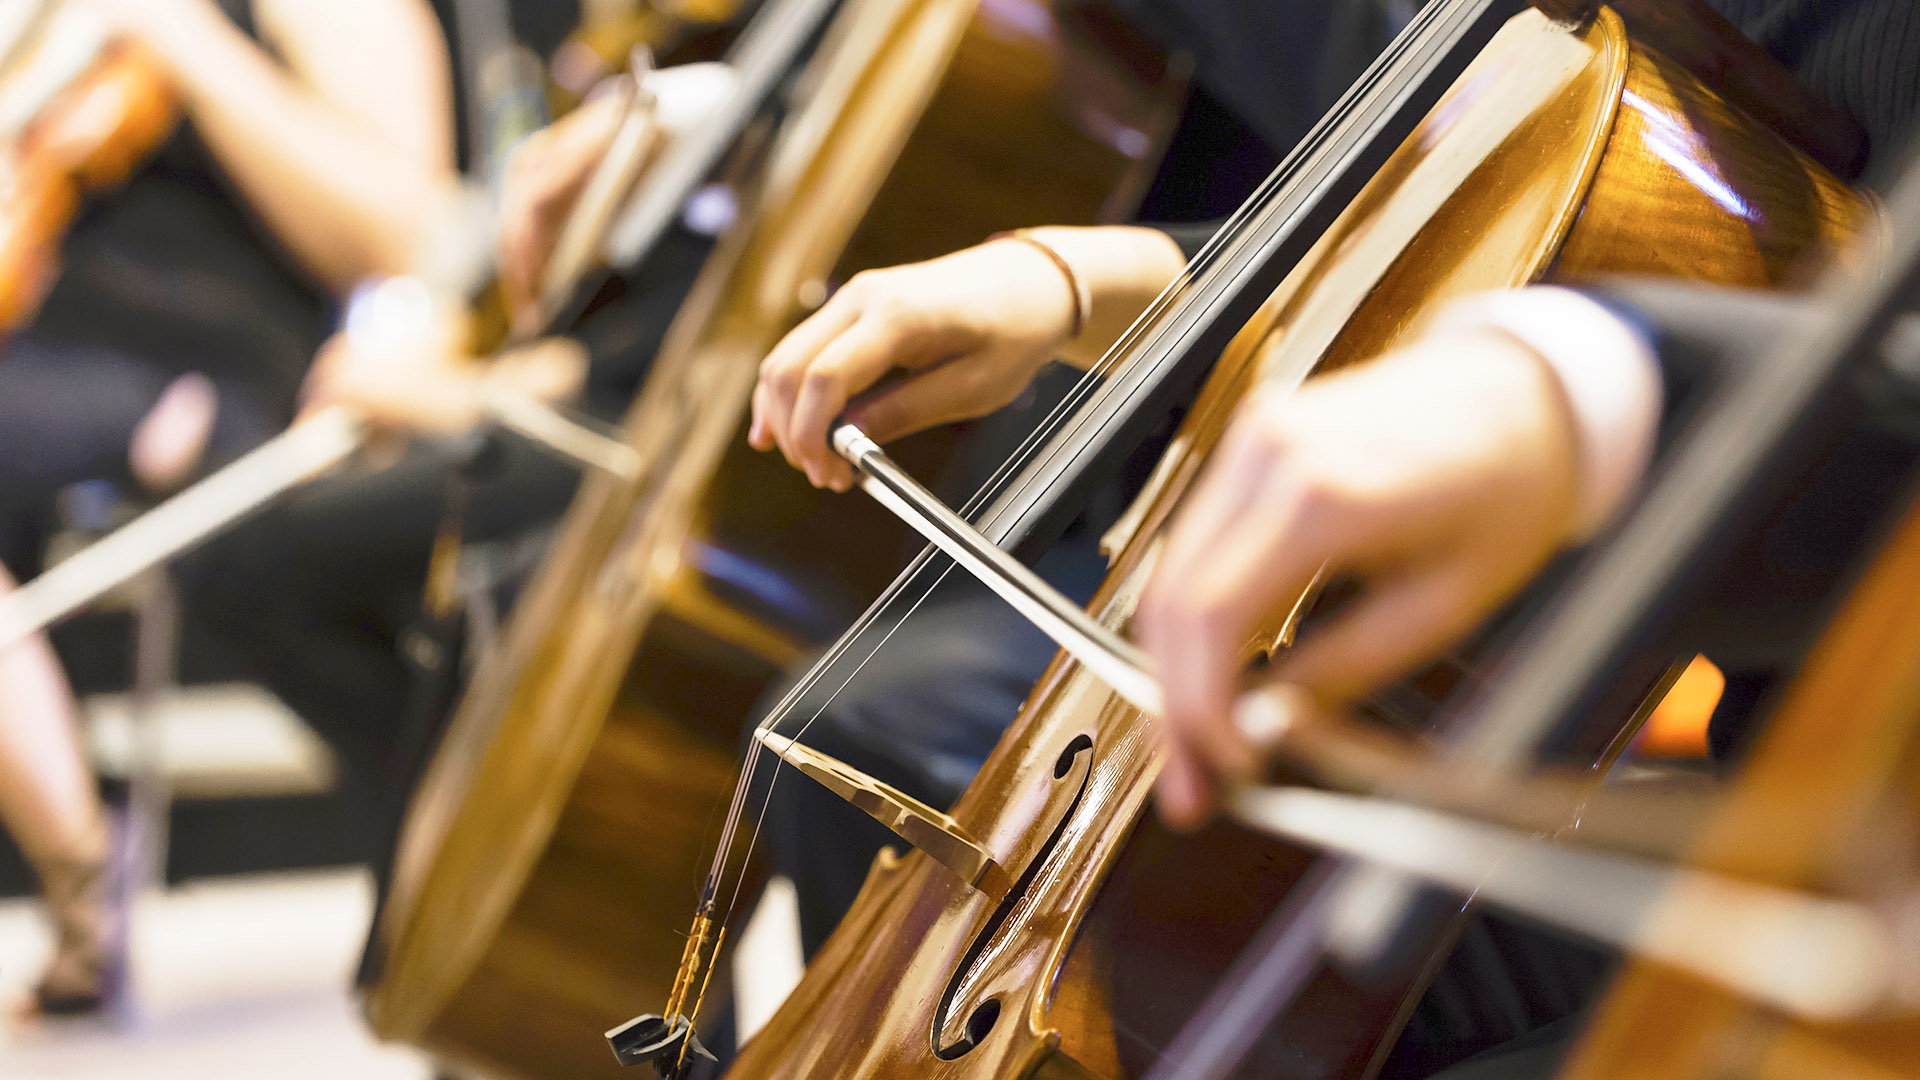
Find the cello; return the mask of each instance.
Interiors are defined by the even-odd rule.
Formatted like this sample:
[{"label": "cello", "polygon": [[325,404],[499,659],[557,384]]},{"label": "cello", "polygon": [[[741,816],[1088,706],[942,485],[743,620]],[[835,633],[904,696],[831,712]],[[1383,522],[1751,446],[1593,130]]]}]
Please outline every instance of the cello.
[{"label": "cello", "polygon": [[[1863,568],[1831,583],[1839,603],[1731,778],[1674,828],[1672,807],[1626,796],[1612,808],[1619,822],[1595,842],[1584,824],[1552,837],[1509,838],[1498,858],[1544,866],[1543,850],[1633,846],[1657,858],[1624,861],[1604,853],[1556,863],[1578,869],[1578,890],[1543,874],[1520,890],[1482,887],[1513,872],[1453,850],[1428,861],[1456,889],[1530,896],[1521,909],[1551,924],[1590,930],[1630,955],[1560,1076],[1567,1078],[1896,1077],[1920,1073],[1920,989],[1916,989],[1914,784],[1920,696],[1914,665],[1920,634],[1912,608],[1920,511],[1909,493],[1855,553]],[[1732,541],[1775,517],[1805,486],[1809,471],[1851,432],[1908,411],[1913,358],[1911,299],[1920,261],[1920,171],[1911,170],[1888,198],[1887,227],[1856,247],[1864,256],[1831,270],[1815,304],[1775,311],[1755,335],[1749,299],[1707,292],[1634,288],[1626,295],[1664,325],[1699,321],[1675,337],[1750,355],[1679,439],[1640,505],[1608,543],[1588,556],[1495,690],[1471,706],[1463,725],[1477,733],[1446,766],[1473,771],[1496,800],[1511,797],[1532,746],[1605,680],[1633,642],[1672,632],[1713,588]],[[1566,917],[1573,907],[1605,913],[1601,920]]]},{"label": "cello", "polygon": [[1920,766],[1920,629],[1911,600],[1920,586],[1920,510],[1910,505],[1796,680],[1729,791],[1686,856],[1685,864],[1745,882],[1758,882],[1852,904],[1860,917],[1880,926],[1878,964],[1842,954],[1829,956],[1827,982],[1856,977],[1864,986],[1839,989],[1849,1008],[1826,1015],[1797,1015],[1654,959],[1634,958],[1615,982],[1564,1072],[1563,1080],[1803,1077],[1862,1080],[1920,1075],[1920,997],[1911,978],[1920,950],[1910,923],[1920,894],[1915,887],[1916,766]]},{"label": "cello", "polygon": [[[1620,974],[1562,1075],[1566,1080],[1801,1077],[1861,1080],[1920,1075],[1920,995],[1913,982],[1916,954],[1916,763],[1920,763],[1920,625],[1913,606],[1920,555],[1920,503],[1909,501],[1893,520],[1778,704],[1732,786],[1681,855],[1688,866],[1851,904],[1867,923],[1879,927],[1881,947],[1846,968],[1858,984],[1842,987],[1848,1009],[1798,1016],[1653,960],[1634,958]],[[1714,523],[1743,517],[1734,491],[1758,486],[1756,477],[1794,475],[1778,466],[1805,456],[1784,449],[1832,427],[1835,412],[1852,421],[1867,410],[1848,392],[1903,346],[1888,346],[1895,320],[1909,311],[1920,264],[1920,171],[1911,168],[1887,199],[1886,259],[1875,275],[1833,273],[1818,316],[1786,334],[1739,396],[1723,405],[1724,428],[1752,431],[1767,451],[1746,453],[1737,441],[1718,464],[1701,452],[1692,472],[1719,485],[1690,484],[1697,498],[1685,505],[1650,503],[1650,510],[1692,509],[1658,518],[1670,544],[1650,566],[1655,590],[1681,580],[1717,542]],[[1595,657],[1646,626],[1652,613],[1645,597],[1628,597],[1608,606],[1591,595],[1571,599],[1607,613]],[[1609,567],[1597,562],[1583,584],[1593,585]]]},{"label": "cello", "polygon": [[[1157,761],[1140,712],[1078,660],[1056,662],[966,794],[944,815],[804,750],[804,720],[817,702],[774,710],[761,739],[785,763],[854,795],[919,849],[879,857],[856,904],[777,1017],[740,1053],[730,1076],[1126,1076],[1151,1064],[1223,966],[1282,897],[1313,907],[1327,879],[1305,850],[1264,843],[1227,829],[1178,845],[1141,820]],[[1618,15],[1608,11],[1569,27],[1530,11],[1508,22],[1430,115],[1327,230],[1299,243],[1312,246],[1227,349],[1146,491],[1113,539],[1115,569],[1092,607],[1097,631],[1122,628],[1145,577],[1156,537],[1236,404],[1254,385],[1283,388],[1315,370],[1366,359],[1416,331],[1435,303],[1466,292],[1625,270],[1776,286],[1800,254],[1850,234],[1861,207],[1839,181],[1658,52],[1631,41]],[[1249,1075],[1361,1076],[1377,1066],[1421,986],[1422,965],[1382,986],[1328,963],[1309,966],[1297,1006],[1259,1038]],[[737,890],[728,879],[730,829],[723,839],[669,1009],[620,1032],[616,1049],[679,1076],[691,1061],[688,1031]],[[1114,386],[1172,352],[1166,329],[1206,306],[1208,276],[1250,247],[1284,248],[1282,232],[1258,233],[1288,195],[1285,181],[1245,215],[1102,366]],[[1406,90],[1398,65],[1493,14],[1488,5],[1438,3],[1336,112],[1336,127]],[[1554,749],[1589,764],[1609,760],[1631,711],[1596,709]],[[1017,538],[1033,507],[1001,501],[979,530],[993,543]],[[1294,175],[1308,174],[1342,149],[1336,139],[1308,140]],[[868,480],[896,492],[878,452],[847,438]],[[1287,627],[1274,624],[1249,651],[1276,647]],[[860,1041],[821,1037],[837,1030],[869,1033]],[[814,680],[830,694],[838,673]],[[1424,956],[1447,943],[1436,930]],[[869,653],[850,645],[851,665]]]},{"label": "cello", "polygon": [[[829,504],[746,446],[742,426],[760,356],[838,281],[863,268],[931,255],[1001,229],[1056,220],[1118,220],[1142,193],[1181,98],[1184,75],[1093,6],[932,0],[849,0],[832,19],[744,199],[745,214],[697,280],[622,430],[639,463],[628,479],[596,478],[582,489],[496,648],[479,665],[408,812],[388,902],[374,933],[380,973],[365,997],[374,1031],[501,1076],[612,1075],[598,1037],[636,1003],[667,992],[682,945],[667,916],[692,900],[701,880],[702,824],[733,788],[735,748],[749,726],[756,694],[883,586],[903,533],[873,508]],[[922,445],[922,462],[945,453],[937,438]]]}]

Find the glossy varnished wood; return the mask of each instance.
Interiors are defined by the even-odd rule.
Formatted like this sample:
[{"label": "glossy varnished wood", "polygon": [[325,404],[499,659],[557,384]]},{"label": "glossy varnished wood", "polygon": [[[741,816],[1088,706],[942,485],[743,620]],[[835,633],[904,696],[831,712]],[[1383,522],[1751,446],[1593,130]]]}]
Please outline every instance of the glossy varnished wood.
[{"label": "glossy varnished wood", "polygon": [[[1920,504],[1913,506],[1832,622],[1741,771],[1736,787],[1699,839],[1688,862],[1742,879],[1818,892],[1862,894],[1885,901],[1913,888],[1916,851],[1913,826],[1920,818],[1920,605]],[[1886,1080],[1920,1075],[1920,1016],[1908,1015],[1848,1024],[1821,1024],[1787,1017],[1685,974],[1637,960],[1617,980],[1564,1075],[1565,1080]]]},{"label": "glossy varnished wood", "polygon": [[[752,195],[749,214],[704,269],[625,425],[646,466],[638,483],[590,482],[570,510],[554,549],[517,609],[502,646],[479,669],[412,808],[377,941],[385,963],[367,1003],[376,1031],[501,1076],[580,1077],[619,1073],[599,1034],[666,997],[754,701],[779,671],[835,633],[886,582],[909,550],[899,528],[862,498],[818,496],[779,460],[746,448],[742,423],[760,357],[838,280],[863,267],[927,257],[1001,229],[1058,220],[1089,222],[1124,211],[1163,143],[1180,90],[1164,69],[1141,70],[1100,48],[1044,3],[961,0],[855,0],[837,18]],[[987,145],[1010,146],[987,167],[958,168]],[[919,447],[922,467],[937,459],[938,440]]]},{"label": "glossy varnished wood", "polygon": [[[882,856],[857,902],[780,1013],[742,1052],[729,1074],[736,1079],[1130,1077],[1151,1064],[1228,962],[1312,863],[1310,854],[1222,827],[1196,843],[1173,843],[1144,819],[1157,761],[1147,723],[1074,664],[1057,660],[951,814],[1009,867],[1033,867],[1003,908],[920,855]],[[1248,390],[1375,355],[1414,332],[1442,301],[1467,292],[1518,285],[1564,272],[1598,273],[1625,234],[1678,236],[1661,269],[1708,280],[1752,274],[1777,282],[1800,247],[1846,227],[1858,207],[1812,165],[1739,116],[1709,108],[1711,95],[1673,90],[1669,65],[1636,55],[1610,14],[1578,37],[1533,13],[1514,20],[1223,355],[1119,541],[1115,566],[1092,609],[1112,626],[1125,626],[1148,569],[1158,534]],[[1248,1077],[1364,1077],[1421,987],[1421,965],[1379,983],[1325,966],[1247,1066]],[[1078,739],[1091,742],[1092,766],[1074,809],[1056,835],[1036,834],[1038,793],[1057,783],[1055,763]],[[1698,190],[1720,147],[1757,165],[1713,173],[1755,212],[1711,227],[1690,223],[1693,214],[1733,214]],[[1614,746],[1626,714],[1597,720],[1575,753],[1600,761]],[[1644,100],[1699,108],[1622,122]],[[1692,149],[1685,158],[1647,144],[1659,132]],[[1273,642],[1278,624],[1255,634],[1248,653]],[[1620,212],[1647,215],[1628,227],[1612,220]],[[974,1016],[972,1049],[956,1050]]]}]

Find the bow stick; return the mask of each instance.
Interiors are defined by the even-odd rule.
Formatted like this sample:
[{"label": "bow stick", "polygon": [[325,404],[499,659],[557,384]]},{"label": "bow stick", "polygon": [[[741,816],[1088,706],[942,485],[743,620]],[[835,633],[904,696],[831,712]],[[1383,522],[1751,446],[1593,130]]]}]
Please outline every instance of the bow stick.
[{"label": "bow stick", "polygon": [[[193,548],[278,496],[339,466],[367,443],[365,422],[345,408],[333,407],[309,417],[0,598],[0,649],[44,628],[119,585]],[[639,456],[630,446],[525,395],[494,386],[482,394],[481,409],[486,418],[584,466],[630,480],[639,472]]]},{"label": "bow stick", "polygon": [[[1893,931],[1890,916],[1865,904],[1826,898],[1650,860],[1584,850],[1544,841],[1540,835],[1452,816],[1398,799],[1361,797],[1295,787],[1243,786],[1227,802],[1235,818],[1256,829],[1473,895],[1617,947],[1631,949],[1801,1015],[1829,1021],[1857,1017],[1884,1006],[1920,1007],[1920,995],[1903,991],[1900,957],[1920,951]],[[860,487],[1005,600],[1129,703],[1149,714],[1159,714],[1162,700],[1158,681],[1144,655],[990,541],[910,476],[857,427],[842,423],[832,430],[831,443],[858,470]],[[1235,706],[1235,722],[1244,728],[1283,729],[1291,710],[1272,688],[1246,692]],[[1402,780],[1440,773],[1431,767],[1409,769],[1404,754],[1373,759],[1391,761]],[[1499,817],[1498,792],[1474,800],[1477,808]],[[1365,752],[1344,759],[1349,767],[1365,759]],[[1327,751],[1353,750],[1336,742]]]}]

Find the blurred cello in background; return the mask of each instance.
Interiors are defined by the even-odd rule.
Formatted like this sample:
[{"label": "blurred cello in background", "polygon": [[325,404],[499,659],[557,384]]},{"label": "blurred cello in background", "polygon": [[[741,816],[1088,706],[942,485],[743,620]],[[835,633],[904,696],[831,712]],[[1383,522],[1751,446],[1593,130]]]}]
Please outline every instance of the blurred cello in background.
[{"label": "blurred cello in background", "polygon": [[10,40],[0,44],[0,291],[0,333],[27,323],[57,274],[61,241],[87,195],[119,186],[173,131],[180,117],[176,98],[159,66],[136,45],[112,41],[89,13],[52,0],[21,4]]},{"label": "blurred cello in background", "polygon": [[667,63],[716,58],[718,53],[709,39],[724,35],[724,28],[755,5],[743,0],[584,0],[578,26],[554,52],[550,65],[557,114],[586,95],[601,79],[621,71],[634,48],[646,47]]},{"label": "blurred cello in background", "polygon": [[[1836,604],[1746,753],[1731,765],[1729,779],[1679,801],[1620,790],[1586,822],[1549,834],[1517,834],[1476,852],[1485,835],[1454,829],[1460,845],[1427,861],[1449,885],[1624,949],[1626,962],[1559,1074],[1561,1080],[1886,1080],[1920,1075],[1920,618],[1920,509],[1908,464],[1905,502],[1883,510],[1852,571],[1831,582]],[[1917,353],[1911,297],[1920,275],[1920,170],[1910,168],[1885,217],[1895,225],[1857,247],[1866,257],[1835,269],[1817,304],[1758,313],[1749,300],[1701,293],[1668,309],[1695,323],[1676,338],[1714,337],[1711,350],[1746,355],[1707,412],[1678,435],[1680,447],[1615,538],[1589,558],[1560,602],[1535,623],[1535,641],[1470,718],[1480,745],[1443,767],[1471,774],[1493,805],[1511,801],[1529,779],[1498,763],[1597,687],[1634,640],[1668,634],[1712,587],[1731,539],[1765,521],[1803,489],[1805,475],[1849,433],[1890,420],[1910,432]],[[1630,302],[1665,302],[1655,291],[1635,286]],[[1621,591],[1619,574],[1637,574],[1637,587]]]},{"label": "blurred cello in background", "polygon": [[[1827,597],[1803,606],[1808,628],[1820,630],[1750,751],[1731,763],[1731,781],[1683,796],[1614,785],[1605,803],[1559,797],[1554,819],[1499,832],[1456,822],[1409,837],[1406,825],[1440,820],[1417,806],[1431,796],[1405,784],[1385,784],[1394,831],[1346,815],[1377,835],[1368,842],[1343,833],[1340,815],[1280,815],[1284,791],[1248,791],[1237,803],[1242,818],[1269,830],[1438,882],[1454,895],[1479,897],[1627,951],[1629,961],[1586,1029],[1561,1080],[1883,1080],[1920,1075],[1920,707],[1920,618],[1915,615],[1920,518],[1911,456],[1882,454],[1868,469],[1898,463],[1906,494],[1872,508],[1873,534],[1806,521],[1865,571],[1827,576]],[[1576,565],[1528,624],[1498,673],[1455,717],[1464,736],[1427,764],[1431,777],[1478,791],[1480,817],[1501,820],[1538,793],[1540,752],[1605,694],[1633,655],[1651,642],[1694,633],[1702,606],[1725,602],[1727,577],[1741,575],[1740,544],[1803,508],[1810,481],[1858,433],[1888,426],[1911,433],[1917,355],[1913,303],[1920,280],[1920,168],[1912,161],[1868,231],[1826,270],[1809,305],[1707,289],[1624,282],[1606,288],[1658,326],[1667,349],[1738,356],[1676,432],[1632,509]],[[1268,1001],[1281,1010],[1304,985],[1277,962],[1297,941],[1278,912],[1280,933],[1235,964],[1236,981],[1216,992],[1155,1077],[1212,1080],[1231,1075]],[[1329,917],[1305,921],[1305,941],[1328,934]]]},{"label": "blurred cello in background", "polygon": [[[382,963],[366,1000],[375,1031],[504,1077],[618,1075],[600,1034],[671,985],[683,941],[672,924],[699,890],[705,828],[732,791],[735,759],[759,695],[788,666],[834,634],[907,557],[903,530],[874,508],[824,497],[744,443],[744,420],[759,361],[778,339],[837,284],[861,269],[929,257],[1018,225],[1122,220],[1145,189],[1184,92],[1183,74],[1095,4],[950,0],[853,0],[840,4],[766,4],[757,19],[807,8],[796,33],[821,39],[777,134],[750,159],[740,217],[693,288],[623,429],[641,464],[629,479],[594,478],[582,490],[493,653],[482,660],[413,802],[374,946]],[[943,459],[949,439],[924,440],[919,461]],[[743,84],[756,80],[746,61],[735,63]]]},{"label": "blurred cello in background", "polygon": [[[1829,1008],[1797,1014],[1648,958],[1629,959],[1562,1074],[1562,1080],[1884,1080],[1920,1076],[1920,603],[1920,499],[1911,499],[1892,521],[1781,698],[1725,794],[1680,854],[1685,868],[1798,893],[1815,902],[1851,909],[1850,925],[1868,947],[1820,955],[1790,977],[1823,990]],[[1803,332],[1785,334],[1776,352],[1815,371],[1796,385],[1753,379],[1750,395],[1808,415],[1851,408],[1855,420],[1889,404],[1884,396],[1860,405],[1857,390],[1889,379],[1908,385],[1891,397],[1894,409],[1910,413],[1914,337],[1893,329],[1898,318],[1911,325],[1915,282],[1920,280],[1920,166],[1910,160],[1904,181],[1887,196],[1885,265],[1855,279],[1836,274],[1822,310]],[[1801,459],[1833,423],[1802,420],[1771,433],[1790,432]],[[1695,550],[1717,546],[1704,527],[1684,521],[1658,524]],[[1777,951],[1784,943],[1759,937],[1732,943],[1733,950]],[[1723,456],[1737,459],[1738,443],[1723,438]],[[1706,516],[1720,508],[1695,494]]]}]

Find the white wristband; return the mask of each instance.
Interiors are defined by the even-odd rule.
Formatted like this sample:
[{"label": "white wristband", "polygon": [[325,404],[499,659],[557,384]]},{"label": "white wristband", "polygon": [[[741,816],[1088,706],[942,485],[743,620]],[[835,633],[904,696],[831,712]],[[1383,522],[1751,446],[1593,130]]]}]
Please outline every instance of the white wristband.
[{"label": "white wristband", "polygon": [[1575,524],[1575,538],[1585,540],[1599,530],[1631,493],[1652,457],[1663,400],[1663,385],[1657,359],[1642,338],[1603,306],[1574,290],[1547,285],[1488,293],[1460,299],[1439,314],[1433,327],[1436,332],[1498,331],[1521,342],[1538,355],[1558,377],[1574,417],[1580,454],[1580,485]]}]

